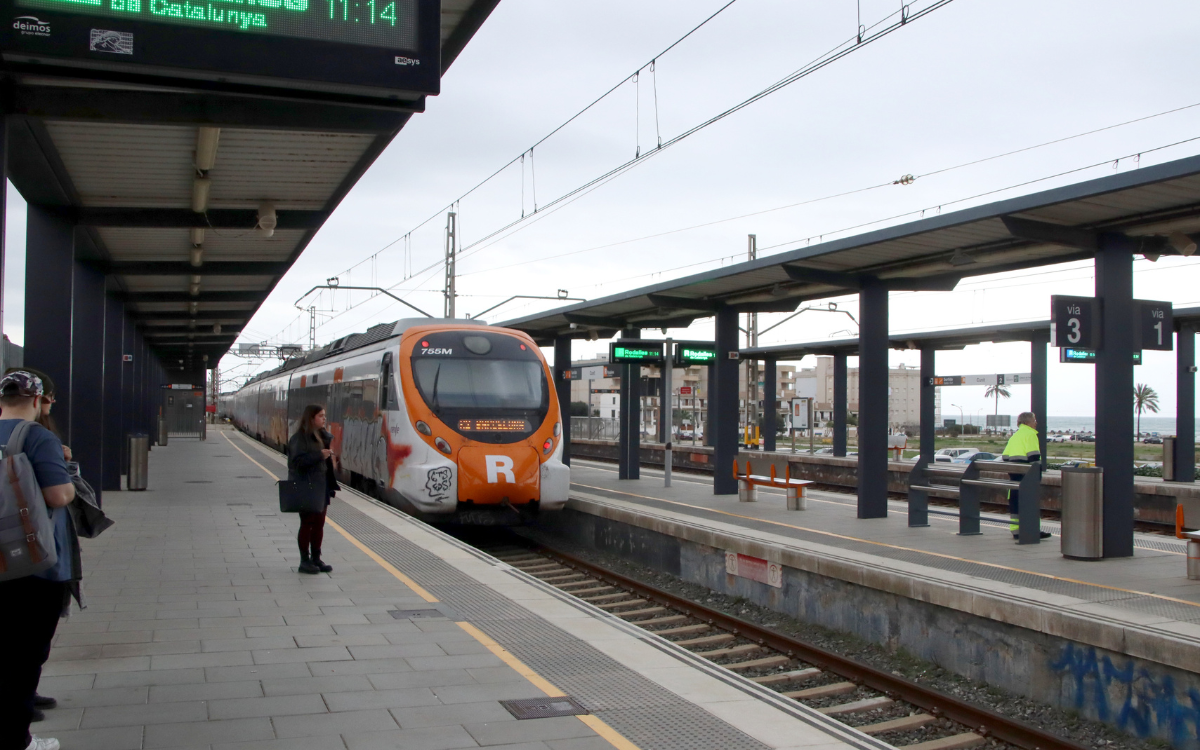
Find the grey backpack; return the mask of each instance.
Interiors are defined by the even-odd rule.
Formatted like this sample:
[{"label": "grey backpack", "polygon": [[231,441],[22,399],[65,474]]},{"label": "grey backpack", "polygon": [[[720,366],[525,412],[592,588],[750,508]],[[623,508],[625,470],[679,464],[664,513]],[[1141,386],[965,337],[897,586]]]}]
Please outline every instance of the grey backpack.
[{"label": "grey backpack", "polygon": [[31,421],[23,421],[14,428],[6,445],[0,447],[3,453],[0,481],[0,581],[22,578],[45,571],[58,562],[50,510],[45,502],[31,463],[23,450],[23,443],[29,431],[36,423]]}]

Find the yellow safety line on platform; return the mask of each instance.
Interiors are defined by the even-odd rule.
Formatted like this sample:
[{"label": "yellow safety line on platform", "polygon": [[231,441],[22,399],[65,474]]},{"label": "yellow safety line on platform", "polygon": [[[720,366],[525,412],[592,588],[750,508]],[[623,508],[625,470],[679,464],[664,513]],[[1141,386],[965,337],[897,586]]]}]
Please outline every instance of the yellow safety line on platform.
[{"label": "yellow safety line on platform", "polygon": [[221,434],[230,444],[244,456],[274,479],[278,481],[279,477],[256,460],[247,453],[232,440],[226,432],[222,431]]},{"label": "yellow safety line on platform", "polygon": [[[468,633],[495,655],[545,693],[549,697],[565,697],[567,694],[538,674],[502,646],[471,623],[465,622],[456,622],[458,626]],[[602,720],[593,715],[576,715],[578,719],[619,750],[639,750],[638,747]]]},{"label": "yellow safety line on platform", "polygon": [[640,495],[613,489],[593,486],[572,482],[576,486],[690,508],[757,522],[805,531],[842,540],[859,542],[891,549],[919,553],[960,562],[967,562],[998,569],[1027,574],[1048,579],[1079,584],[1108,590],[1134,594],[1187,605],[1200,608],[1200,603],[1143,591],[1133,590],[1016,568],[999,564],[965,558],[840,534],[832,532],[789,524],[671,500]]}]

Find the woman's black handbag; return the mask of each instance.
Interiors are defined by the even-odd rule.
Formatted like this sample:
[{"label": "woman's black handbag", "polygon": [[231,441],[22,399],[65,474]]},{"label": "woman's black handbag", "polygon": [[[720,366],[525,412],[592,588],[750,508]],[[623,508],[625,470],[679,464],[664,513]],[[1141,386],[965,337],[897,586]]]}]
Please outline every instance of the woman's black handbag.
[{"label": "woman's black handbag", "polygon": [[278,482],[279,492],[280,512],[291,513],[323,512],[326,507],[326,491],[325,483],[323,479],[318,482],[307,480],[282,480]]}]

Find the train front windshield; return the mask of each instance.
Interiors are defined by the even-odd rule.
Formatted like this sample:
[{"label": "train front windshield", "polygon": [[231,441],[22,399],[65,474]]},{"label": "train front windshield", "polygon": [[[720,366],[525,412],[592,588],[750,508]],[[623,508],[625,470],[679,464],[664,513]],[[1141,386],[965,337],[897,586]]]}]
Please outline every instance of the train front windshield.
[{"label": "train front windshield", "polygon": [[541,364],[535,361],[477,360],[438,358],[413,361],[413,371],[418,389],[429,407],[436,413],[446,410],[501,410],[536,411],[544,408],[547,398],[547,384]]},{"label": "train front windshield", "polygon": [[461,435],[486,442],[515,442],[529,436],[544,422],[549,411],[550,395],[544,365],[536,349],[509,335],[487,332],[438,331],[430,333],[415,343],[411,353],[412,377],[421,398],[437,418]]}]

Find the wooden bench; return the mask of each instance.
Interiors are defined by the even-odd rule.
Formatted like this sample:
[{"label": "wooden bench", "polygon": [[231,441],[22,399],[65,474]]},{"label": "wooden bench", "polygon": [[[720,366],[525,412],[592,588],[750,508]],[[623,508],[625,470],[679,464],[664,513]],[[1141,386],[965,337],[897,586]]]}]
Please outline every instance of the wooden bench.
[{"label": "wooden bench", "polygon": [[755,502],[757,498],[757,486],[764,486],[786,489],[788,510],[807,510],[806,486],[814,482],[809,481],[790,478],[790,465],[785,467],[785,476],[781,478],[777,477],[775,465],[771,463],[769,476],[753,474],[750,461],[746,461],[745,473],[740,473],[738,462],[736,458],[733,463],[733,474],[739,485],[739,502]]},{"label": "wooden bench", "polygon": [[[1018,517],[1018,544],[1040,544],[1041,464],[1009,461],[974,461],[965,465],[959,464],[937,463],[921,457],[908,477],[909,527],[928,527],[928,499],[930,495],[959,499],[959,535],[980,535],[980,491],[984,489],[1007,490],[1018,490],[1020,494],[1020,505]],[[1010,474],[1022,474],[1021,480],[985,478],[980,475],[983,471]]]}]

